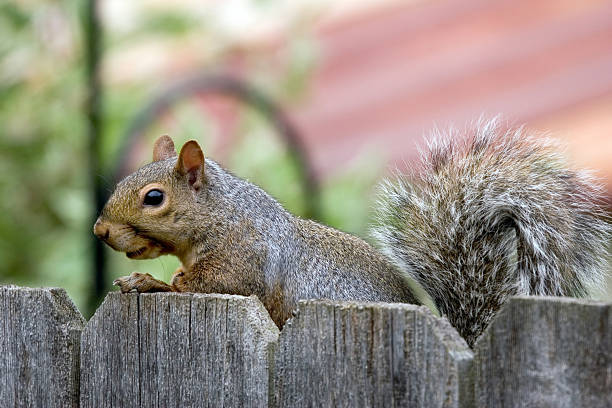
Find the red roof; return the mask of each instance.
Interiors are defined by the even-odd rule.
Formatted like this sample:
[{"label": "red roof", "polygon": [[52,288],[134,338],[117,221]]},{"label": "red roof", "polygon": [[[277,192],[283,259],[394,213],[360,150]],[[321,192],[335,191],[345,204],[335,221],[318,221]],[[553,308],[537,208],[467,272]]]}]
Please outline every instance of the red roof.
[{"label": "red roof", "polygon": [[[373,144],[388,153],[392,162],[399,163],[414,156],[415,146],[435,123],[442,127],[451,122],[460,127],[484,114],[502,113],[506,119],[531,126],[567,138],[578,161],[607,172],[608,180],[612,180],[612,167],[608,158],[612,152],[612,101],[612,3],[603,1],[545,0],[534,1],[520,0],[504,1],[470,0],[458,2],[445,0],[417,3],[399,2],[385,8],[324,25],[318,31],[322,57],[308,93],[301,102],[291,107],[290,114],[303,133],[318,172],[327,172],[340,166]],[[585,137],[592,143],[582,143]],[[570,136],[569,131],[581,133]]]}]

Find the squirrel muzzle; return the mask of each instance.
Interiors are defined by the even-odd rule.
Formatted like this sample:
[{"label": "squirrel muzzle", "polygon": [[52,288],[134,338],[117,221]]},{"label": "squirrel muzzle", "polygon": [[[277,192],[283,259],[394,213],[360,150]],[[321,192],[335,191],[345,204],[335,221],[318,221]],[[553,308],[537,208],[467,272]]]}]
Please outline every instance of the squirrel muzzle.
[{"label": "squirrel muzzle", "polygon": [[128,225],[110,223],[98,218],[94,226],[93,231],[96,236],[112,248],[117,251],[126,253],[126,256],[131,259],[151,259],[170,252],[168,248],[156,241],[139,235],[134,228]]},{"label": "squirrel muzzle", "polygon": [[108,224],[104,223],[98,218],[95,223],[94,226],[93,231],[97,238],[101,240],[106,242],[109,238],[110,234],[110,228]]}]

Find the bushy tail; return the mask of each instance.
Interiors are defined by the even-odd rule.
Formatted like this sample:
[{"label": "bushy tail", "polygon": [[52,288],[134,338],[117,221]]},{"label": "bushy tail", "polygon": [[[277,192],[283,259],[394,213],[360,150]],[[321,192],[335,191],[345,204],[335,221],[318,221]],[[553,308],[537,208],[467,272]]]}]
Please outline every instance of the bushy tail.
[{"label": "bushy tail", "polygon": [[379,212],[379,221],[373,232],[384,251],[400,268],[422,285],[432,298],[442,314],[446,316],[471,346],[509,296],[520,295],[585,296],[590,289],[598,288],[607,269],[607,250],[611,229],[602,206],[602,190],[588,173],[570,169],[551,141],[526,135],[522,129],[505,129],[495,119],[478,125],[463,133],[453,132],[435,137],[422,155],[423,167],[412,174],[384,183]]}]

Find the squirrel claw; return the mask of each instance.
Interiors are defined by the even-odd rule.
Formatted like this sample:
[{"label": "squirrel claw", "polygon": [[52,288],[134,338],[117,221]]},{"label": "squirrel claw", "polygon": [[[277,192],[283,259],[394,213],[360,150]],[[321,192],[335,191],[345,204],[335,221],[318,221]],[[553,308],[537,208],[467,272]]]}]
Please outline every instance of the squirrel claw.
[{"label": "squirrel claw", "polygon": [[127,276],[118,278],[113,281],[113,285],[119,286],[122,293],[136,292],[141,293],[150,291],[152,281],[156,281],[151,275],[147,273],[134,272]]},{"label": "squirrel claw", "polygon": [[167,292],[175,290],[169,285],[156,279],[151,275],[147,273],[134,272],[127,276],[121,277],[114,280],[113,284],[119,287],[122,293],[136,292],[140,293],[155,292]]}]

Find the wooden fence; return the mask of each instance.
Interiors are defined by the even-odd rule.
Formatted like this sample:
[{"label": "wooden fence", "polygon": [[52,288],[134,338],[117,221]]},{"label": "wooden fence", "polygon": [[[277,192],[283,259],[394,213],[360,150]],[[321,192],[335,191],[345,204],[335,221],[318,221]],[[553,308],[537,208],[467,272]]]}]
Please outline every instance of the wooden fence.
[{"label": "wooden fence", "polygon": [[511,300],[471,351],[445,319],[434,316],[426,307],[398,304],[316,301],[304,301],[280,334],[257,298],[223,295],[185,294],[128,294],[110,293],[90,321],[86,323],[63,289],[35,289],[8,286],[0,287],[0,406],[14,407],[298,407],[302,406],[357,407],[361,406],[458,407],[612,407],[612,304],[564,298],[519,297]]}]

